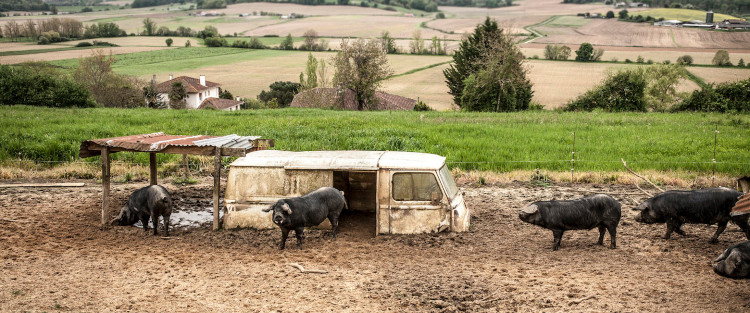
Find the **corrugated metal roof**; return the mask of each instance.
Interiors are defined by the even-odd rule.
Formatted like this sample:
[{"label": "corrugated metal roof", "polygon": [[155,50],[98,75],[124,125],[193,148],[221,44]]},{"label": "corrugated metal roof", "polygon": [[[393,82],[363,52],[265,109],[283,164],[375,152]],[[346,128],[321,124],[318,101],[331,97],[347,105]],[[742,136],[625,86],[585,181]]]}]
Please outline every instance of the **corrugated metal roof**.
[{"label": "corrugated metal roof", "polygon": [[274,150],[263,150],[250,153],[234,161],[230,166],[237,167],[283,167],[287,169],[321,169],[344,170],[376,170],[380,168],[393,169],[436,170],[445,165],[445,157],[433,154],[410,152],[376,151],[311,151],[297,152]]},{"label": "corrugated metal roof", "polygon": [[161,152],[168,148],[179,147],[187,148],[192,147],[219,147],[223,149],[229,149],[246,150],[256,148],[253,142],[261,137],[257,136],[239,136],[235,134],[219,137],[215,136],[201,135],[188,136],[182,135],[168,135],[162,132],[118,137],[87,140],[82,142],[79,156],[82,158],[99,155],[101,147],[117,148],[128,151],[147,152]]},{"label": "corrugated metal roof", "polygon": [[740,198],[733,208],[732,207],[731,216],[735,216],[739,215],[750,214],[750,193],[747,193],[740,197]]}]

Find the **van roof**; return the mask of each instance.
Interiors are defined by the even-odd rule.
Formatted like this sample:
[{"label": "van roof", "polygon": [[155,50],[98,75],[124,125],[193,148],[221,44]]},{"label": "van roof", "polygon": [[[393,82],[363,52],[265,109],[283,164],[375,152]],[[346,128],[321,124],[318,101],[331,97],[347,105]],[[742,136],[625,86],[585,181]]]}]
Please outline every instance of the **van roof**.
[{"label": "van roof", "polygon": [[364,170],[395,169],[438,170],[445,164],[446,157],[433,154],[410,152],[388,151],[308,151],[297,152],[276,150],[262,150],[249,153],[244,157],[239,158],[230,165],[234,167],[283,167],[287,169],[321,169],[344,170]]}]

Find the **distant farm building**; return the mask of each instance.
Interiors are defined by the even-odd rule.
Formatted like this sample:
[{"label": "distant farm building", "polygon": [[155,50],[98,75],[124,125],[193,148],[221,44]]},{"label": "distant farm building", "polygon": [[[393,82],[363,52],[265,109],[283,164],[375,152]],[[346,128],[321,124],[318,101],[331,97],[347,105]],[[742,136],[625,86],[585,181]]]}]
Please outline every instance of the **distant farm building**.
[{"label": "distant farm building", "polygon": [[172,84],[176,82],[181,82],[187,93],[185,100],[185,109],[192,109],[212,108],[220,110],[226,110],[230,111],[239,110],[242,103],[242,101],[227,99],[219,99],[221,91],[221,84],[205,80],[205,75],[200,75],[199,79],[185,76],[174,78],[170,75],[168,80],[156,85],[159,100],[169,105],[169,93],[172,89]]},{"label": "distant farm building", "polygon": [[[348,110],[358,110],[358,104],[354,91],[348,89],[330,88],[315,88],[298,93],[295,97],[289,107],[324,108],[330,108]],[[417,100],[377,91],[374,94],[378,102],[374,104],[366,104],[364,109],[369,110],[413,110]]]},{"label": "distant farm building", "polygon": [[725,20],[721,22],[717,23],[715,23],[717,29],[725,29],[730,30],[737,29],[741,29],[745,30],[750,29],[750,23],[742,19],[732,19],[728,20]]}]

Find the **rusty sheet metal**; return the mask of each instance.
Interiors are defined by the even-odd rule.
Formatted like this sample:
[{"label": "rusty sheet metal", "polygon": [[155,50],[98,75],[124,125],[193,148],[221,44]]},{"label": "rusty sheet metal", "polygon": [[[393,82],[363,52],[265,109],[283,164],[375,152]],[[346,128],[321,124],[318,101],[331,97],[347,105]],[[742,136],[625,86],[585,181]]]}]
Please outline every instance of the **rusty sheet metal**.
[{"label": "rusty sheet metal", "polygon": [[731,216],[735,216],[739,215],[750,214],[750,193],[745,193],[747,194],[742,195],[738,201],[732,209],[731,214]]},{"label": "rusty sheet metal", "polygon": [[[217,137],[218,136],[198,135],[189,136],[181,135],[168,135],[162,132],[145,134],[117,137],[87,140],[82,142],[79,154],[79,157],[84,158],[101,154],[101,147],[108,147],[118,149],[122,151],[151,152],[160,152],[171,147],[182,147],[186,148],[197,147],[218,147],[230,149],[234,149],[249,150],[255,148],[252,143],[260,136],[244,136],[232,135]],[[192,154],[187,151],[186,154]]]}]

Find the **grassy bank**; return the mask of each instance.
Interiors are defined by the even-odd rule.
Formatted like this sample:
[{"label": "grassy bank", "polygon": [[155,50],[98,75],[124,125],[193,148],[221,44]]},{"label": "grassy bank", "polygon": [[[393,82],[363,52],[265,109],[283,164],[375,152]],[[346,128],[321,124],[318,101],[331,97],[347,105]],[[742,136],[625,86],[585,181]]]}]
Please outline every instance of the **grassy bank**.
[{"label": "grassy bank", "polygon": [[[76,159],[81,140],[156,132],[173,134],[256,135],[276,139],[276,149],[291,150],[336,150],[340,149],[417,151],[445,155],[450,166],[464,170],[501,171],[542,169],[552,171],[570,171],[574,136],[575,131],[576,171],[622,171],[621,157],[635,170],[712,172],[714,126],[719,127],[716,171],[732,175],[743,175],[750,172],[748,157],[750,115],[631,113],[569,113],[544,111],[503,114],[423,112],[353,112],[301,109],[262,110],[233,112],[135,109],[54,109],[18,106],[0,108],[0,121],[4,127],[0,131],[0,160],[7,163],[19,159],[42,161],[70,161]],[[113,159],[147,164],[147,154],[117,153]],[[177,156],[159,155],[161,161],[177,160]]]}]

